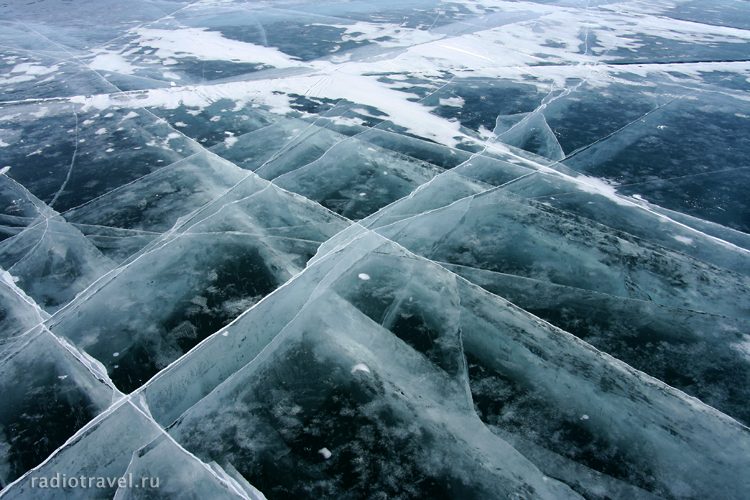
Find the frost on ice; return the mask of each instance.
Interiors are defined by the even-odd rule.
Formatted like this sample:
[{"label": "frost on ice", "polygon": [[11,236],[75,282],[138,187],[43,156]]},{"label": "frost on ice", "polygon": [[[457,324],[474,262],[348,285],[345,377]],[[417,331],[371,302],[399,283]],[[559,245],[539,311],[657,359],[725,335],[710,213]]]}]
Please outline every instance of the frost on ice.
[{"label": "frost on ice", "polygon": [[[750,206],[747,201],[750,114],[749,11],[736,2],[512,2],[503,0],[386,2],[93,2],[53,1],[0,6],[0,297],[0,499],[81,498],[363,499],[367,498],[742,499],[750,488],[750,355]],[[159,478],[159,488],[38,488],[38,479],[64,476]]]}]

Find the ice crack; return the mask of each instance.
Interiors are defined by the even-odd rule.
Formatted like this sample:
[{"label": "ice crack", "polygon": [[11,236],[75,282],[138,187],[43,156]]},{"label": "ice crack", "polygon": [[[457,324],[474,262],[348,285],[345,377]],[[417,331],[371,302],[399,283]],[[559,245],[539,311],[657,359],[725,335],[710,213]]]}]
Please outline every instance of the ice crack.
[{"label": "ice crack", "polygon": [[78,152],[79,142],[78,114],[74,111],[73,111],[75,118],[75,146],[70,165],[67,175],[63,183],[60,188],[51,201],[48,205],[51,209],[53,207],[59,197],[63,192],[69,181],[72,173],[75,162],[76,156]]}]

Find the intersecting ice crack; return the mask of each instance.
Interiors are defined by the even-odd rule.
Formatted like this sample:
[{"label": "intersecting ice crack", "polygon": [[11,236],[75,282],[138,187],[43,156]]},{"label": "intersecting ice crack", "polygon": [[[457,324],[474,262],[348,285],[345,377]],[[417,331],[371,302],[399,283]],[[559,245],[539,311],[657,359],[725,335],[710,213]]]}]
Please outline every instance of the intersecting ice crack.
[{"label": "intersecting ice crack", "polygon": [[[65,46],[51,40],[37,31],[29,27],[25,24],[21,23],[34,33],[51,43],[61,48],[80,64],[90,69],[99,76],[102,80],[115,89],[119,94],[124,96],[132,102],[135,102],[131,93],[125,92],[112,83],[103,75],[98,71],[93,69],[74,54]],[[198,147],[201,151],[210,151],[199,143],[178,130],[146,108],[141,106],[136,105],[135,108],[144,111],[150,115],[158,122],[165,123],[171,130]],[[74,111],[76,122],[76,144],[75,149],[68,174],[63,185],[54,198],[50,205],[55,202],[57,198],[62,192],[70,177],[79,145],[78,140],[78,115]],[[196,0],[190,4],[163,18],[146,24],[153,24],[170,17],[175,13],[180,11],[196,3],[200,3],[201,0]],[[121,38],[116,36],[112,41]],[[112,42],[110,41],[103,44],[104,46]],[[131,184],[139,179],[134,179]],[[88,203],[94,200],[90,200]]]},{"label": "intersecting ice crack", "polygon": [[[474,271],[480,271],[487,274],[511,278],[541,285],[550,285],[550,283],[545,281],[540,280],[526,276],[522,276],[468,266],[460,264],[431,259],[432,262],[444,268],[450,272],[454,272],[450,268],[463,268]],[[587,289],[556,283],[552,285],[564,289],[577,290],[597,295],[614,299],[636,302],[646,305],[653,305],[653,302],[642,299],[630,297],[624,297],[601,291],[592,291]],[[703,311],[698,311],[685,308],[680,308],[685,310],[695,312],[701,314],[709,314]]]},{"label": "intersecting ice crack", "polygon": [[[202,3],[203,0],[194,0],[186,5],[158,19],[144,23],[142,23],[130,28],[128,34],[121,35],[95,46],[91,48],[92,53],[99,49],[105,47],[120,39],[125,38],[131,33],[142,27],[157,24],[162,21],[172,18],[181,11],[191,8],[193,5]],[[84,64],[85,66],[89,66]]]},{"label": "intersecting ice crack", "polygon": [[[695,88],[689,92],[679,96],[674,97],[665,103],[657,106],[653,109],[649,111],[607,135],[587,145],[580,147],[569,154],[561,161],[567,160],[573,157],[599,143],[607,140],[623,131],[633,125],[641,121],[646,117],[654,113],[678,100],[686,99],[700,92],[704,92],[706,90]],[[719,81],[725,81],[732,76],[728,76],[720,79]]]},{"label": "intersecting ice crack", "polygon": [[[512,126],[509,132],[517,128],[522,128],[534,115],[539,114],[544,118],[543,112],[550,104],[575,92],[583,85],[587,83],[593,73],[597,70],[597,65],[602,64],[600,59],[593,64],[582,64],[589,70],[584,78],[571,87],[565,87],[556,94],[557,90],[553,85],[548,94],[542,100],[539,106],[531,112],[520,121]],[[585,26],[585,47],[584,56],[588,54],[588,43],[589,27]],[[616,42],[613,40],[610,46],[602,52],[602,57],[606,56],[609,52],[615,48]],[[493,135],[497,138],[498,134],[498,130],[500,115],[498,119]],[[590,5],[590,0],[588,0],[585,7],[585,11],[588,12]],[[562,149],[553,133],[552,136],[562,152]],[[541,16],[534,24],[532,28],[542,20]],[[511,52],[516,49],[510,48]]]},{"label": "intersecting ice crack", "polygon": [[34,228],[40,224],[45,224],[44,229],[42,234],[36,244],[32,247],[30,251],[24,255],[24,256],[7,270],[12,273],[14,268],[18,265],[21,264],[27,260],[33,258],[34,251],[43,243],[49,229],[49,217],[45,217],[44,220],[34,226]]},{"label": "intersecting ice crack", "polygon": [[618,184],[618,187],[628,187],[644,185],[666,181],[678,179],[683,179],[693,177],[717,174],[727,172],[749,169],[750,166],[741,166],[737,167],[705,172],[691,174],[680,176],[669,177],[661,179],[656,180],[633,183],[623,184]]},{"label": "intersecting ice crack", "polygon": [[[214,479],[225,486],[229,490],[233,492],[238,496],[245,499],[250,500],[246,492],[238,490],[235,485],[231,483],[224,477],[218,474],[213,468],[208,466],[196,456],[180,444],[164,429],[155,421],[151,415],[135,402],[131,394],[122,399],[123,404],[128,404],[144,417],[146,420],[151,422],[158,431],[160,436],[166,439],[180,451],[184,453],[198,463],[202,465],[205,471],[212,475]],[[134,452],[131,459],[131,463],[128,466],[128,471],[133,463],[132,462],[136,457],[136,453]],[[118,492],[122,490],[118,485]],[[140,394],[137,395],[140,399]]]},{"label": "intersecting ice crack", "polygon": [[[103,225],[82,223],[71,223],[72,226],[77,227],[91,228],[114,229],[121,232],[148,235],[159,235],[164,234],[161,232],[152,231],[140,229],[129,229]],[[80,208],[79,206],[74,208]]]},{"label": "intersecting ice crack", "polygon": [[318,244],[321,242],[312,240],[282,236],[259,233],[246,232],[240,231],[224,231],[220,232],[191,232],[190,235],[216,235],[231,234],[241,236],[255,236],[270,239],[279,239],[293,241],[297,241],[307,243],[311,243]]},{"label": "intersecting ice crack", "polygon": [[[331,109],[326,111],[321,117],[317,118],[305,129],[301,131],[293,137],[258,168],[254,171],[257,173],[261,172],[263,168],[284,153],[291,144],[320,121],[324,120],[330,116],[336,116],[332,114],[343,104],[344,99],[340,99]],[[325,155],[339,144],[349,140],[356,140],[356,138],[372,130],[377,129],[385,122],[381,122],[372,126],[365,126],[363,130],[351,136],[343,137],[328,148],[321,157],[314,161],[296,168],[271,181],[275,182],[285,175],[292,173],[309,166],[322,159]],[[422,102],[441,90],[451,84],[455,77],[452,77],[448,82],[416,102]]]},{"label": "intersecting ice crack", "polygon": [[[291,174],[297,171],[314,164],[314,163],[323,159],[328,153],[330,151],[343,142],[354,141],[355,136],[349,137],[345,137],[337,141],[330,147],[324,151],[322,155],[318,159],[289,171],[269,181],[273,183],[281,179],[286,175]],[[278,155],[282,154],[284,149],[302,134],[304,132],[301,132],[288,142],[279,152],[279,153],[269,159],[254,171],[257,174],[262,172],[263,167],[267,165],[278,157]],[[364,133],[363,131],[356,135]]]},{"label": "intersecting ice crack", "polygon": [[[648,213],[677,227],[705,238],[742,254],[746,254],[750,257],[750,249],[748,249],[709,233],[704,232],[697,228],[682,222],[673,217],[671,217],[649,205],[642,202],[637,202],[633,199],[623,197],[622,200],[631,206]],[[579,194],[579,191],[570,191],[566,192],[562,192],[551,195],[544,195],[528,198],[534,200],[543,200],[548,198],[559,197],[570,195]],[[517,178],[508,182],[507,185],[511,185],[522,178]],[[533,172],[523,177],[532,175],[538,172]],[[648,184],[648,182],[640,183],[641,184]],[[750,168],[750,167],[739,167],[742,168]]]},{"label": "intersecting ice crack", "polygon": [[[43,35],[30,28],[30,30],[52,43],[59,46],[64,50],[70,54],[70,56],[84,66],[90,67],[87,65],[76,56],[70,52],[67,48],[57,43],[50,40]],[[99,75],[99,77],[113,87],[117,89],[120,94],[128,98],[129,100],[133,101],[133,98],[129,92],[124,92],[113,84],[104,76],[100,72],[92,70]],[[196,142],[191,138],[187,136],[179,130],[176,129],[167,123],[168,126],[174,131],[179,134],[186,139],[198,146],[202,150],[194,154],[197,154],[203,151],[210,151],[202,145]],[[256,171],[260,170],[263,166],[271,161],[284,151],[285,147],[282,147],[263,164]],[[164,121],[151,112],[148,108],[138,107],[140,109],[146,112],[151,115],[159,121]],[[75,152],[73,156],[73,160],[71,163],[71,167],[68,172],[68,177],[63,185],[63,189],[69,178],[75,158]],[[426,96],[417,102],[421,102],[429,97],[441,89],[437,89],[437,90]],[[177,10],[175,13],[187,8],[196,3],[200,3],[199,0],[189,5]],[[289,144],[293,143],[294,139],[300,136],[304,131],[298,134],[295,138],[291,139],[288,143]],[[463,33],[460,32],[453,35],[448,38],[458,37]],[[331,74],[323,77],[323,80],[332,78]],[[378,128],[379,124],[372,127],[368,127],[365,131],[371,128]],[[153,24],[158,22],[159,20],[145,24],[148,25]],[[100,46],[105,46],[111,42],[111,41],[101,44]],[[139,180],[140,178],[136,179],[127,184],[131,184]],[[54,201],[55,201],[61,192],[60,190],[56,195]],[[171,17],[174,13],[163,18],[161,19],[165,19]],[[85,203],[80,206],[84,206],[94,200],[89,200],[91,201]],[[450,84],[449,82],[444,84],[442,88]],[[76,139],[76,151],[78,147],[78,142]],[[123,37],[117,37],[112,40],[113,41]],[[106,196],[107,192],[99,197]],[[334,106],[335,109],[341,101]],[[76,115],[76,123],[77,121],[77,113]],[[311,124],[310,127],[311,127],[315,124]],[[144,177],[151,174],[146,174]],[[452,81],[455,76],[450,80]],[[80,207],[73,207],[75,208],[81,208]],[[360,134],[356,134],[355,137]],[[424,43],[429,43],[428,41]],[[577,85],[575,88],[579,87]],[[326,153],[329,151],[327,149]],[[336,145],[334,144],[332,147]],[[122,187],[128,186],[126,185]],[[76,131],[77,133],[77,126]]]},{"label": "intersecting ice crack", "polygon": [[695,91],[684,95],[675,97],[663,104],[657,106],[653,109],[635,119],[609,134],[587,145],[580,147],[569,154],[563,159],[565,160],[569,159],[597,144],[611,138],[632,125],[638,123],[646,117],[669,105],[679,99],[687,97],[699,91],[695,89]]},{"label": "intersecting ice crack", "polygon": [[49,318],[49,314],[44,311],[39,305],[13,282],[13,277],[9,272],[5,271],[0,268],[0,281],[18,297],[33,308],[38,320],[37,325],[32,326],[25,331],[21,332],[20,336],[24,336],[27,333],[35,328],[44,321]]},{"label": "intersecting ice crack", "polygon": [[[332,280],[342,273],[338,272],[343,267],[352,265],[352,259],[341,259],[319,279],[314,289],[302,306],[286,324],[260,351],[253,359],[246,363],[242,367],[221,383],[217,388],[230,383],[232,379],[240,377],[243,372],[253,370],[257,361],[264,358],[276,350],[283,340],[297,332],[296,327],[291,326],[300,315],[307,311],[310,306],[330,285]],[[219,335],[221,331],[230,328],[232,324],[239,322],[243,316],[247,314],[253,309],[260,306],[263,302],[270,299],[270,295],[263,298],[235,319],[231,323],[214,334]],[[280,288],[291,287],[303,274],[306,270],[302,270],[282,285]],[[144,390],[158,378],[157,376],[132,394],[139,393]],[[345,246],[337,246],[328,253],[334,254]],[[372,232],[356,223],[352,224],[368,233]],[[180,362],[183,357],[172,362],[171,366]],[[365,251],[357,248],[356,252],[364,255]],[[391,241],[381,236],[377,235],[382,241]],[[161,371],[165,374],[170,366]],[[201,342],[204,343],[209,341],[210,337]],[[362,238],[360,233],[356,238]],[[392,244],[399,246],[396,242]]]},{"label": "intersecting ice crack", "polygon": [[[114,189],[89,200],[80,205],[72,207],[61,213],[62,217],[71,212],[83,208],[111,194],[119,191],[123,191],[127,188],[140,181],[158,173],[161,170],[156,170],[119,186]],[[190,155],[180,159],[179,161],[185,161],[207,152],[216,157],[216,155],[201,145],[196,142],[196,144],[202,149]],[[184,137],[192,141],[190,138],[181,134]],[[168,168],[171,165],[169,165],[161,168]],[[138,108],[147,111],[143,108]]]}]

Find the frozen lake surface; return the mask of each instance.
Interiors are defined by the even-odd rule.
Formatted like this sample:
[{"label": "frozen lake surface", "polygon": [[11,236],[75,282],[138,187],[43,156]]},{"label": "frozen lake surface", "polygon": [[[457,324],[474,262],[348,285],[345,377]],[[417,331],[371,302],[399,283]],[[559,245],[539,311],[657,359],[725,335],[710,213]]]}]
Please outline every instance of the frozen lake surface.
[{"label": "frozen lake surface", "polygon": [[268,0],[13,0],[0,3],[0,499],[210,499],[748,499],[750,489],[750,4],[737,0],[606,1]]}]

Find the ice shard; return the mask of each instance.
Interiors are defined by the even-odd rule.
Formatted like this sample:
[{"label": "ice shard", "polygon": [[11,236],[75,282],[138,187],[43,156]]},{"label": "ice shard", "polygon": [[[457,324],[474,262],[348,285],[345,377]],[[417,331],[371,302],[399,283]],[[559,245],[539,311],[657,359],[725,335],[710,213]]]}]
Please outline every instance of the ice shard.
[{"label": "ice shard", "polygon": [[173,498],[178,497],[198,499],[208,498],[221,499],[265,500],[264,496],[232,468],[228,465],[229,474],[216,463],[206,464],[197,459],[170,439],[167,435],[162,434],[147,445],[135,452],[126,472],[128,479],[135,477],[139,480],[138,487],[132,487],[132,482],[118,488],[113,498],[119,500],[146,498]]},{"label": "ice shard", "polygon": [[0,242],[0,264],[11,277],[11,281],[27,295],[33,299],[34,304],[50,312],[57,310],[103,275],[114,267],[114,263],[100,252],[84,235],[57,213],[26,190],[20,190],[16,183],[2,175],[0,181],[7,188],[6,195],[18,195],[11,201],[13,210],[5,210],[25,215],[12,217],[17,229],[12,237]]},{"label": "ice shard", "polygon": [[97,415],[103,412],[121,396],[98,366],[98,362],[43,328],[38,328],[2,354],[3,358],[0,362],[0,375],[3,387],[2,394],[3,405],[0,425],[4,431],[2,447],[6,451],[2,464],[2,485],[7,485],[43,461],[77,431]]},{"label": "ice shard", "polygon": [[[99,498],[112,498],[118,488],[118,480],[125,475],[134,453],[155,439],[163,432],[135,405],[128,401],[120,400],[104,413],[90,422],[68,440],[40,465],[31,470],[16,481],[13,486],[2,493],[9,498]],[[75,487],[63,486],[62,476],[80,479]],[[47,479],[47,487],[40,487],[42,477]],[[51,480],[58,477],[58,486],[54,487]],[[85,486],[81,487],[82,482],[85,478]],[[89,484],[89,477],[94,480]],[[97,487],[100,479],[104,480]]]}]

